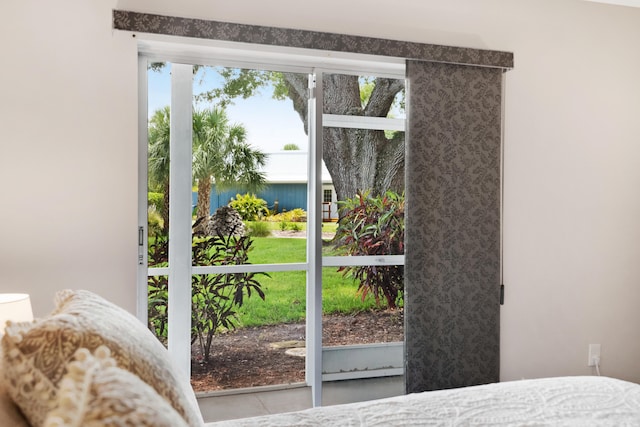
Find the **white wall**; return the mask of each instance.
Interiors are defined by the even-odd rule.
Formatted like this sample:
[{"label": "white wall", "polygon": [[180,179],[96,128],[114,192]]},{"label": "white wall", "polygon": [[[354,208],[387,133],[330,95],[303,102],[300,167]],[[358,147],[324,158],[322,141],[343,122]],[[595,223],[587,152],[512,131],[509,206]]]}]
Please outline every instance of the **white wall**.
[{"label": "white wall", "polygon": [[129,35],[112,33],[110,13],[115,2],[72,0],[55,2],[11,0],[0,2],[1,27],[0,80],[0,292],[23,291],[31,293],[35,316],[47,314],[51,309],[54,291],[63,288],[84,288],[98,291],[133,311],[136,268],[136,175],[136,48]]},{"label": "white wall", "polygon": [[506,303],[502,310],[502,376],[504,380],[559,375],[590,374],[586,364],[588,343],[602,343],[602,371],[609,375],[640,382],[640,309],[640,223],[640,168],[636,167],[640,153],[640,50],[640,9],[569,0],[403,0],[389,7],[389,1],[361,1],[325,0],[321,11],[293,0],[274,2],[199,0],[141,0],[59,1],[9,0],[0,3],[2,54],[0,77],[0,292],[23,290],[32,294],[37,316],[49,311],[54,290],[65,287],[93,289],[133,311],[135,306],[136,214],[136,45],[131,35],[111,30],[111,8],[256,24],[335,32],[461,46],[514,51],[516,67],[507,74],[506,131],[505,282],[507,286]]}]

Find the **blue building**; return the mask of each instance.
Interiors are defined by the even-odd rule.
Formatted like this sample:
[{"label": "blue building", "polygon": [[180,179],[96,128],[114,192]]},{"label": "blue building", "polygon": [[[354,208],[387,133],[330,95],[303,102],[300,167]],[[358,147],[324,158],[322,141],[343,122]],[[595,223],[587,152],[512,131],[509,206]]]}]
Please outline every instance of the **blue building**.
[{"label": "blue building", "polygon": [[[256,196],[265,200],[270,210],[276,209],[280,212],[297,208],[307,210],[307,185],[308,153],[304,151],[280,151],[267,154],[267,161],[263,171],[266,176],[267,186],[261,191],[257,192]],[[330,176],[323,161],[322,166],[323,207],[322,221],[334,221],[338,219],[335,189]],[[212,214],[218,207],[226,205],[239,193],[243,195],[244,191],[234,189],[218,193],[213,184],[209,209]],[[192,197],[193,206],[197,205],[197,192],[193,192]]]}]

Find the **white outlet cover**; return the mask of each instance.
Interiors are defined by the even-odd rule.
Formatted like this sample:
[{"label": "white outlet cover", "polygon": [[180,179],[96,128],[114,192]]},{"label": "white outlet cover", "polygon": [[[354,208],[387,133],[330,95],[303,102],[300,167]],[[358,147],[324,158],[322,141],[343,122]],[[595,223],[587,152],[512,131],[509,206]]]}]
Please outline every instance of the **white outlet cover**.
[{"label": "white outlet cover", "polygon": [[596,366],[594,359],[595,357],[600,358],[601,348],[601,344],[589,344],[588,365],[589,366]]}]

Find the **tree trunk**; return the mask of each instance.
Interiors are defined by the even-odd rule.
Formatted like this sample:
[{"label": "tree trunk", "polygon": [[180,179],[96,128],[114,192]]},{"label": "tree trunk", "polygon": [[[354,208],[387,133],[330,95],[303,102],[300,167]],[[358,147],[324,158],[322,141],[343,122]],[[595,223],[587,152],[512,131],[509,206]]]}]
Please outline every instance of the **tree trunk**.
[{"label": "tree trunk", "polygon": [[[399,132],[391,139],[387,139],[383,131],[359,129],[335,128],[325,128],[323,134],[323,159],[332,178],[338,200],[354,197],[358,191],[370,190],[374,196],[382,194],[389,189],[401,192],[404,188],[404,134]],[[380,78],[375,79],[375,86],[366,105],[362,106],[358,77],[333,74],[324,76],[324,113],[332,114],[377,117],[387,117],[396,96],[404,87],[403,80]],[[308,130],[307,105],[308,101],[306,75],[284,73],[284,77],[295,109],[303,120],[306,132]]]},{"label": "tree trunk", "polygon": [[209,177],[198,180],[198,189],[197,208],[196,213],[197,219],[204,218],[208,218],[210,215],[210,208],[211,181]]},{"label": "tree trunk", "polygon": [[163,216],[163,230],[167,236],[168,235],[169,229],[169,217],[170,207],[169,203],[170,201],[169,197],[170,185],[168,180],[164,183],[162,218]]}]

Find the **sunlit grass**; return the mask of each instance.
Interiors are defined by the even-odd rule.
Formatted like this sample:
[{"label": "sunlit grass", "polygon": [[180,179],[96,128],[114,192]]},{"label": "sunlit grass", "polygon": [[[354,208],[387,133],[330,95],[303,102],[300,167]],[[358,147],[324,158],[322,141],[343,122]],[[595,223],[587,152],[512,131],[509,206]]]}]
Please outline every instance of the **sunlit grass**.
[{"label": "sunlit grass", "polygon": [[249,261],[253,264],[299,263],[300,262],[305,262],[306,258],[306,239],[300,238],[284,238],[262,237],[253,238],[252,249],[249,254]]},{"label": "sunlit grass", "polygon": [[[306,314],[306,273],[303,269],[297,271],[271,272],[267,274],[258,274],[256,278],[265,294],[264,302],[254,291],[249,298],[245,298],[243,306],[239,308],[237,326],[244,327],[304,321]],[[324,267],[322,280],[323,294],[322,308],[324,314],[339,313],[350,314],[375,308],[375,302],[372,297],[367,297],[363,302],[357,293],[358,283],[337,271],[337,267]],[[249,253],[249,263],[256,264],[306,263],[306,238],[252,237],[252,248]],[[331,244],[326,244],[323,249],[324,255],[334,255]]]},{"label": "sunlit grass", "polygon": [[[250,298],[246,299],[243,306],[238,310],[239,316],[238,326],[245,327],[302,321],[306,315],[306,271],[288,271],[286,272],[270,272],[269,276],[259,275],[257,279],[261,284],[266,296],[265,302],[253,293]],[[323,310],[324,314],[333,313],[353,313],[374,308],[375,304],[372,298],[367,298],[363,303],[356,293],[358,284],[351,279],[343,277],[336,267],[324,267],[323,272]],[[290,263],[305,262],[306,254],[306,239],[296,238],[255,238],[249,259],[252,264]]]}]

